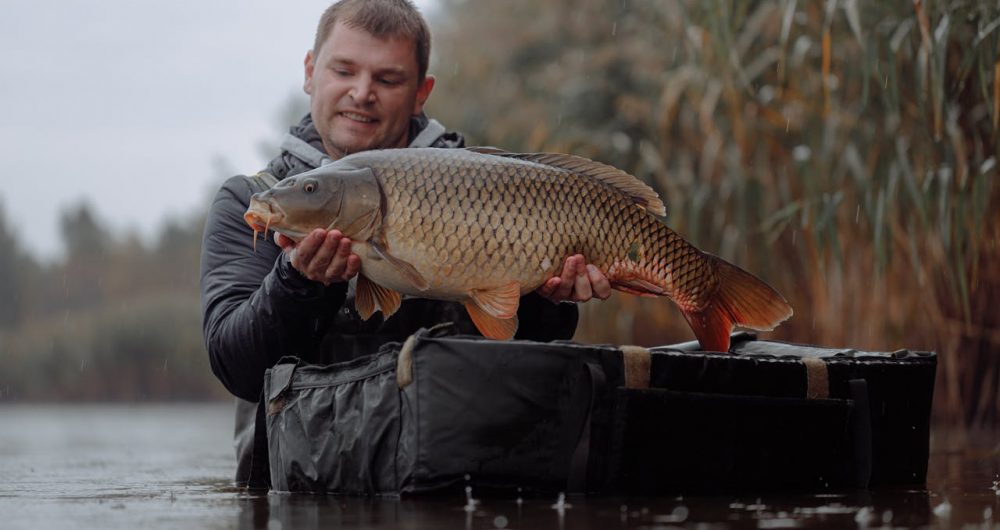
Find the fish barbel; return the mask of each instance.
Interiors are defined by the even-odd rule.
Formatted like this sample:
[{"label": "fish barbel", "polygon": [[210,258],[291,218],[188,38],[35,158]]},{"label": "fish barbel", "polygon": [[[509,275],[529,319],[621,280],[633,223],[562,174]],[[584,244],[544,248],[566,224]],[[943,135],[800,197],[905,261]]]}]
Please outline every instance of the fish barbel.
[{"label": "fish barbel", "polygon": [[387,319],[401,305],[401,294],[462,302],[483,336],[507,340],[515,335],[519,298],[559,273],[566,258],[579,253],[605,274],[614,289],[638,296],[668,296],[679,306],[704,350],[728,351],[730,334],[734,326],[768,331],[792,315],[792,308],[778,292],[755,276],[715,256],[697,249],[664,224],[665,206],[653,190],[634,177],[611,166],[567,154],[512,154],[492,148],[446,149],[424,148],[366,151],[350,155],[328,165],[283,180],[270,189],[254,195],[244,218],[255,232],[269,227],[298,241],[315,228],[338,229],[353,241],[352,249],[362,260],[356,291],[356,309],[367,320],[378,307]]}]

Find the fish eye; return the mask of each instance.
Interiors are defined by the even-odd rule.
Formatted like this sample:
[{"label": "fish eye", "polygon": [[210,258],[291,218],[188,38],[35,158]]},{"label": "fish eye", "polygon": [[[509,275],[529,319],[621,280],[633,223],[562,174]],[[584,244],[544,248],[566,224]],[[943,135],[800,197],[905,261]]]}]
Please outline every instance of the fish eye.
[{"label": "fish eye", "polygon": [[317,186],[316,182],[309,180],[311,181],[306,181],[303,186],[303,190],[307,193],[312,193],[316,190]]}]

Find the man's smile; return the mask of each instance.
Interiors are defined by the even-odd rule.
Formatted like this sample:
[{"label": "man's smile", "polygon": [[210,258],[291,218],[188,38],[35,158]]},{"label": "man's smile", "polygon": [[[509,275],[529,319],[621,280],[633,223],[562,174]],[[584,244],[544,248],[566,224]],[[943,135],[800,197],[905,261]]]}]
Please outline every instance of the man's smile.
[{"label": "man's smile", "polygon": [[340,112],[340,115],[354,121],[362,123],[372,123],[378,120],[371,117],[356,113],[348,111]]}]

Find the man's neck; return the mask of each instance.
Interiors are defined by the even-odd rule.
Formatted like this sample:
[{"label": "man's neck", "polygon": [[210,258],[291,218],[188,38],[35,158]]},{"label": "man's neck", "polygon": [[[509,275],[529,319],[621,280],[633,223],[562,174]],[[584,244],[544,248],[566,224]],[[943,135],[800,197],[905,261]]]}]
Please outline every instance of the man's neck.
[{"label": "man's neck", "polygon": [[[346,152],[334,147],[324,139],[322,142],[324,150],[329,158],[332,160],[337,160],[354,153],[352,152]],[[397,148],[403,148],[409,146],[409,134],[402,136],[394,145],[379,147],[374,147],[367,150]],[[365,150],[357,151],[358,152],[365,151]]]}]

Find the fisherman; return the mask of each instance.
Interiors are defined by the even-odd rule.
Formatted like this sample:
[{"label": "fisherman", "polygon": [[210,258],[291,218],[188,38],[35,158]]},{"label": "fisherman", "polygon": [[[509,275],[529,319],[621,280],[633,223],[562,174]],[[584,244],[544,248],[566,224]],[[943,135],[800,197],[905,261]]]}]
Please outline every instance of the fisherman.
[{"label": "fisherman", "polygon": [[[424,18],[408,0],[341,0],[327,9],[320,19],[313,48],[306,53],[304,65],[304,90],[310,97],[310,112],[285,136],[280,153],[256,177],[236,176],[223,183],[208,212],[202,247],[201,278],[204,335],[213,372],[237,399],[235,443],[238,461],[236,485],[246,486],[250,472],[256,408],[262,392],[265,371],[285,355],[294,355],[309,363],[324,364],[345,361],[376,352],[385,342],[403,341],[418,329],[452,321],[461,333],[478,333],[461,303],[414,298],[405,300],[393,318],[384,321],[379,313],[364,322],[354,309],[354,283],[361,261],[351,250],[351,241],[336,230],[315,230],[297,244],[280,235],[251,249],[252,231],[242,218],[252,195],[285,178],[307,171],[351,153],[373,149],[416,147],[462,148],[464,137],[427,118],[422,110],[436,82],[427,72],[431,38]],[[515,338],[543,341],[572,338],[579,314],[573,303],[610,297],[611,287],[603,274],[578,255],[567,258],[561,273],[521,299],[518,315],[520,324]]]}]

